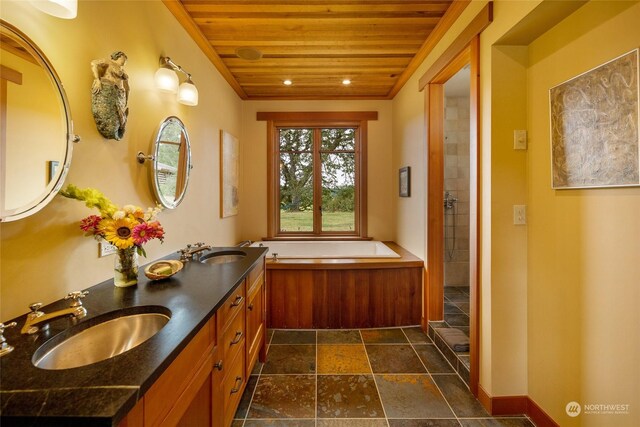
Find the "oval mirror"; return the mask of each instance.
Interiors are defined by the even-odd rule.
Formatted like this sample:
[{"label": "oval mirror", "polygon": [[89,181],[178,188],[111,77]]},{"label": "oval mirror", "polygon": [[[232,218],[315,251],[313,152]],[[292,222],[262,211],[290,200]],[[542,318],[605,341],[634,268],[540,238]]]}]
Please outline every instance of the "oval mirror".
[{"label": "oval mirror", "polygon": [[49,203],[62,186],[70,166],[73,143],[79,139],[72,134],[72,123],[69,106],[64,89],[53,67],[38,46],[19,30],[4,20],[0,20],[0,83],[1,87],[0,108],[0,221],[6,222],[21,219],[37,212]]},{"label": "oval mirror", "polygon": [[152,178],[155,194],[160,204],[166,208],[173,209],[179,205],[185,196],[188,184],[191,166],[191,154],[189,138],[184,124],[179,118],[172,116],[165,119],[161,124],[155,142],[153,154],[153,174]]}]

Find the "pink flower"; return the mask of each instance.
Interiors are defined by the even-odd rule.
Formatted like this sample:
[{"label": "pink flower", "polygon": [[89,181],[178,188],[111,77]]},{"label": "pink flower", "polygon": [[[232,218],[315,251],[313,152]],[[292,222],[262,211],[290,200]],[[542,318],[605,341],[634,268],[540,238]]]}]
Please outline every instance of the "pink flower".
[{"label": "pink flower", "polygon": [[154,238],[158,238],[161,242],[163,241],[165,232],[161,224],[157,221],[153,221],[153,222],[148,223],[149,227],[153,230]]},{"label": "pink flower", "polygon": [[97,215],[91,215],[80,221],[80,227],[83,231],[94,234],[98,234],[98,226],[102,218]]},{"label": "pink flower", "polygon": [[132,235],[135,245],[140,246],[152,239],[156,238],[162,241],[164,236],[164,231],[160,223],[156,221],[157,222],[145,223],[141,223],[135,226],[132,231]]}]

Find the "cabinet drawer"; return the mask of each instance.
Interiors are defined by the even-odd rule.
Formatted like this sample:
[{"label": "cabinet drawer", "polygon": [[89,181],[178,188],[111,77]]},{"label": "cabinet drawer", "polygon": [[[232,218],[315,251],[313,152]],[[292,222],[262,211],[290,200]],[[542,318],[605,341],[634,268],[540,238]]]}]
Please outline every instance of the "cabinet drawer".
[{"label": "cabinet drawer", "polygon": [[230,296],[216,312],[216,315],[218,319],[218,336],[222,336],[228,325],[238,313],[242,313],[243,308],[246,295],[244,281]]},{"label": "cabinet drawer", "polygon": [[[245,347],[246,336],[245,317],[244,312],[245,306],[243,301],[239,307],[242,310],[241,315],[234,317],[231,323],[221,336],[222,338],[219,344],[219,349],[221,354],[221,358],[227,363],[231,362],[239,351],[244,351]],[[228,376],[227,372],[224,377]]]},{"label": "cabinet drawer", "polygon": [[230,369],[223,383],[224,403],[224,425],[226,426],[230,425],[234,416],[246,385],[246,377],[244,373],[244,369],[245,357],[244,352],[240,352],[231,364]]}]

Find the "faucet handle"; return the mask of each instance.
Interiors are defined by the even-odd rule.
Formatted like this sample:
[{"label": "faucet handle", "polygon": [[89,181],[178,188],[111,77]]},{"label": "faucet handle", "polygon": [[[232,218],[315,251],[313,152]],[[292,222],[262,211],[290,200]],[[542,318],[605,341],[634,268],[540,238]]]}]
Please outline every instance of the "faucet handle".
[{"label": "faucet handle", "polygon": [[65,298],[65,300],[69,299],[73,299],[73,300],[70,305],[70,307],[81,307],[82,305],[82,298],[86,297],[86,295],[90,292],[86,291],[71,291]]},{"label": "faucet handle", "polygon": [[3,336],[5,329],[14,327],[18,324],[16,322],[12,322],[7,324],[1,323],[0,324],[0,357],[5,355],[9,353],[14,350],[14,347],[8,344],[6,341],[5,337]]},{"label": "faucet handle", "polygon": [[40,302],[30,303],[29,307],[31,311],[30,315],[31,314],[35,315],[39,315],[44,314],[38,310],[43,306],[43,303]]},{"label": "faucet handle", "polygon": [[11,328],[16,326],[18,324],[14,321],[7,324],[1,323],[0,324],[0,342],[4,342],[4,338],[3,336],[5,329]]},{"label": "faucet handle", "polygon": [[[177,253],[180,254],[180,261],[187,262],[185,261],[189,261],[189,255],[190,249],[188,248],[184,248],[179,250],[178,249]],[[189,245],[188,245],[189,247],[191,246]]]}]

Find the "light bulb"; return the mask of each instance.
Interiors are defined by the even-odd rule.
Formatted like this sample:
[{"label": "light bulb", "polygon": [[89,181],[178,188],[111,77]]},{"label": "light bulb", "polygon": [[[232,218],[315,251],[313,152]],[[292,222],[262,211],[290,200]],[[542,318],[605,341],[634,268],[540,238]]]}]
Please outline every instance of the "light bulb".
[{"label": "light bulb", "polygon": [[288,79],[287,79],[283,81],[283,84],[288,86],[292,85],[292,81]]},{"label": "light bulb", "polygon": [[351,84],[351,80],[349,79],[344,79],[342,82],[343,85],[349,85]]},{"label": "light bulb", "polygon": [[77,15],[77,0],[30,0],[33,6],[46,13],[59,18],[68,19],[74,19]]},{"label": "light bulb", "polygon": [[157,89],[163,92],[173,93],[177,93],[179,84],[179,79],[177,75],[173,70],[164,67],[160,67],[156,72],[154,78]]},{"label": "light bulb", "polygon": [[179,102],[185,105],[192,106],[198,105],[198,90],[189,77],[187,80],[180,85],[177,98]]}]

